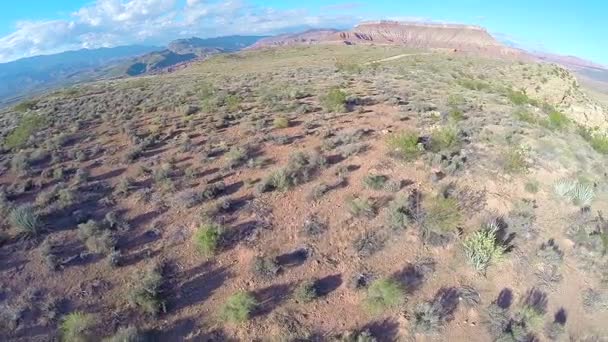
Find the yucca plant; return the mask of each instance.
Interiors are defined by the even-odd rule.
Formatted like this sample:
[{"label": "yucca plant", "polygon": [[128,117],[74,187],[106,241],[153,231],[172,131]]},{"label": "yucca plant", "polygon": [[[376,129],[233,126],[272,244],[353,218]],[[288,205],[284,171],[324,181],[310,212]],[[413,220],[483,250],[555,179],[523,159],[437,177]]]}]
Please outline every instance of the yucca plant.
[{"label": "yucca plant", "polygon": [[556,182],[553,187],[554,191],[557,195],[566,199],[571,202],[575,205],[583,207],[589,206],[595,197],[595,193],[593,188],[590,184],[586,183],[579,182],[575,180],[561,179]]},{"label": "yucca plant", "polygon": [[41,221],[38,216],[34,210],[31,206],[21,206],[12,210],[9,215],[9,220],[12,226],[21,234],[28,236],[36,236],[42,232],[43,226]]},{"label": "yucca plant", "polygon": [[485,273],[486,269],[492,264],[502,260],[505,252],[505,247],[501,245],[496,238],[496,233],[498,229],[497,225],[495,223],[491,223],[486,227],[476,232],[466,238],[463,244],[465,254],[469,262],[475,270],[481,273]]}]

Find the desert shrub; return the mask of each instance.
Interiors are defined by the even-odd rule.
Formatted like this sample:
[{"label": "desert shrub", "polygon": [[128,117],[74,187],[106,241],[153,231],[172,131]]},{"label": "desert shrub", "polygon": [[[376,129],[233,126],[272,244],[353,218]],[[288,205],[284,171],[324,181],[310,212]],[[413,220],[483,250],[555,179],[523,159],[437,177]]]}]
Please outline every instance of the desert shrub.
[{"label": "desert shrub", "polygon": [[365,305],[368,310],[374,314],[378,314],[388,309],[395,308],[403,304],[405,299],[403,290],[401,286],[397,281],[390,279],[380,279],[373,282],[369,287],[367,293],[367,297],[365,301]]},{"label": "desert shrub", "polygon": [[11,169],[15,172],[19,174],[26,174],[27,172],[30,168],[30,160],[28,154],[25,152],[21,151],[15,154],[14,154],[12,158],[11,159]]},{"label": "desert shrub", "polygon": [[461,294],[459,290],[454,288],[441,288],[431,301],[421,303],[415,306],[413,313],[413,323],[412,327],[414,332],[426,334],[435,333],[445,325],[449,320],[453,319],[453,314],[459,304]]},{"label": "desert shrub", "polygon": [[128,294],[128,298],[130,305],[141,310],[144,314],[155,315],[166,311],[166,303],[163,298],[164,294],[163,288],[164,282],[164,278],[162,272],[162,264],[154,264],[145,269],[136,273],[132,281],[130,290]]},{"label": "desert shrub", "polygon": [[244,292],[238,292],[229,297],[224,305],[221,310],[221,317],[222,319],[230,322],[239,323],[243,322],[249,319],[251,314],[258,304],[256,300],[250,293]]},{"label": "desert shrub", "polygon": [[298,302],[307,303],[311,302],[316,299],[319,295],[315,285],[315,281],[304,281],[297,287],[294,293],[294,297]]},{"label": "desert shrub", "polygon": [[342,59],[340,59],[335,61],[335,66],[338,71],[344,72],[350,74],[360,74],[363,69],[360,65],[354,62]]},{"label": "desert shrub", "polygon": [[586,139],[590,144],[593,149],[602,154],[608,154],[608,134],[606,133],[589,133],[589,135]]},{"label": "desert shrub", "polygon": [[318,153],[311,153],[297,152],[297,153],[290,155],[287,165],[283,168],[274,172],[267,178],[258,185],[258,191],[263,192],[278,190],[282,190],[284,191],[294,186],[310,181],[327,163],[326,158]]},{"label": "desert shrub", "polygon": [[200,226],[194,235],[194,243],[198,251],[205,256],[209,256],[214,254],[218,248],[221,239],[222,233],[222,229],[220,225],[213,223],[207,223]]},{"label": "desert shrub", "polygon": [[498,227],[495,222],[492,222],[482,229],[472,234],[464,240],[463,245],[465,254],[469,262],[477,272],[484,273],[489,265],[499,262],[502,259],[506,249],[497,241],[496,234]]},{"label": "desert shrub", "polygon": [[608,292],[603,291],[599,291],[589,288],[582,292],[581,297],[582,295],[582,302],[585,309],[591,312],[604,312],[608,311]]},{"label": "desert shrub", "polygon": [[327,230],[327,223],[323,221],[319,217],[315,215],[311,215],[306,218],[303,225],[302,229],[302,233],[307,236],[316,236],[321,234]]},{"label": "desert shrub", "polygon": [[552,238],[549,241],[542,244],[536,254],[539,261],[537,262],[535,274],[540,280],[542,285],[551,286],[552,283],[558,283],[562,280],[562,276],[559,271],[559,267],[563,259],[563,253]]},{"label": "desert shrub", "polygon": [[15,149],[25,147],[31,135],[33,134],[45,126],[47,122],[45,118],[41,116],[34,114],[26,114],[21,118],[19,123],[17,127],[8,135],[6,137],[4,141],[4,145],[9,149]]},{"label": "desert shrub", "polygon": [[60,261],[56,253],[56,245],[51,241],[48,236],[43,242],[40,247],[40,254],[44,259],[47,266],[49,270],[53,271],[58,269],[60,265]]},{"label": "desert shrub", "polygon": [[387,210],[387,225],[391,228],[397,230],[404,229],[414,221],[415,221],[417,208],[418,203],[416,203],[413,197],[398,197],[389,203]]},{"label": "desert shrub", "polygon": [[520,121],[525,122],[531,124],[537,124],[539,120],[538,119],[534,114],[522,107],[520,107],[515,110],[514,114],[514,117]]},{"label": "desert shrub", "polygon": [[203,190],[201,194],[202,198],[203,199],[207,200],[211,200],[216,198],[221,194],[223,193],[226,187],[225,183],[223,182],[215,182],[217,183],[208,184]]},{"label": "desert shrub", "polygon": [[111,252],[116,244],[116,239],[113,233],[102,225],[93,220],[88,220],[90,221],[78,225],[78,233],[79,237],[84,243],[88,250],[94,253],[100,253],[107,254]]},{"label": "desert shrub", "polygon": [[366,175],[363,180],[364,185],[368,188],[376,190],[381,190],[389,179],[387,176],[383,175],[369,174],[371,175]]},{"label": "desert shrub", "polygon": [[530,103],[531,100],[524,92],[520,91],[511,90],[507,91],[507,97],[513,104],[518,105],[522,105]]},{"label": "desert shrub", "polygon": [[331,187],[327,184],[322,182],[314,186],[313,187],[308,197],[312,200],[318,200],[320,199],[331,190]]},{"label": "desert shrub", "polygon": [[524,190],[530,193],[537,193],[539,190],[540,185],[539,182],[534,180],[535,181],[528,181],[524,186]]},{"label": "desert shrub", "polygon": [[550,129],[557,130],[562,130],[569,126],[571,122],[569,118],[564,114],[558,111],[553,111],[549,113],[547,120],[547,124]]},{"label": "desert shrub", "polygon": [[458,200],[454,198],[447,198],[442,196],[438,196],[433,199],[428,199],[423,203],[424,209],[423,227],[428,231],[440,233],[452,232],[462,221],[462,215],[459,206]]},{"label": "desert shrub", "polygon": [[458,79],[458,84],[459,84],[463,87],[472,90],[483,91],[488,90],[492,87],[487,83],[483,81],[469,78]]},{"label": "desert shrub", "polygon": [[435,130],[431,135],[430,140],[430,151],[437,152],[449,150],[453,150],[458,148],[460,144],[459,133],[457,129],[453,127],[446,127]]},{"label": "desert shrub", "polygon": [[281,266],[277,262],[276,258],[257,256],[254,260],[252,267],[253,271],[256,275],[267,279],[271,279],[277,276],[281,270]]},{"label": "desert shrub", "polygon": [[179,106],[178,112],[180,115],[185,116],[189,116],[195,114],[199,111],[199,108],[195,106],[191,105],[184,105],[180,107]]},{"label": "desert shrub", "polygon": [[503,167],[506,172],[511,173],[526,173],[529,167],[528,158],[529,152],[527,148],[520,146],[509,147],[506,151],[505,150],[502,154]]},{"label": "desert shrub", "polygon": [[123,327],[119,328],[113,336],[105,338],[101,341],[105,342],[144,342],[144,337],[140,334],[136,328],[132,326],[127,327]]},{"label": "desert shrub", "polygon": [[355,217],[361,217],[372,218],[376,215],[376,211],[373,204],[370,200],[366,198],[353,197],[349,197],[346,199],[346,203],[349,213]]},{"label": "desert shrub", "polygon": [[320,100],[323,107],[326,111],[340,113],[346,111],[346,106],[347,94],[343,90],[338,87],[331,87],[324,96],[322,96]]},{"label": "desert shrub", "polygon": [[592,185],[586,183],[582,183],[575,180],[565,179],[559,179],[553,186],[554,192],[559,196],[566,199],[573,204],[578,206],[585,207],[589,206],[595,197],[595,193]]},{"label": "desert shrub", "polygon": [[372,255],[381,250],[384,246],[386,242],[386,237],[376,232],[366,232],[354,240],[353,246],[358,255],[362,257],[368,257]]},{"label": "desert shrub", "polygon": [[186,209],[190,209],[202,203],[204,199],[203,193],[195,190],[188,189],[176,194],[174,201],[176,207]]},{"label": "desert shrub", "polygon": [[12,227],[20,234],[27,236],[34,236],[38,235],[42,232],[44,227],[42,222],[35,211],[31,206],[24,205],[12,209],[9,215],[9,221]]},{"label": "desert shrub", "polygon": [[134,184],[135,184],[134,180],[128,177],[124,177],[118,182],[114,190],[114,194],[120,197],[124,197],[128,196],[131,191],[135,188]]},{"label": "desert shrub", "polygon": [[489,332],[493,337],[497,337],[502,336],[507,329],[511,320],[509,313],[507,309],[500,306],[496,303],[491,303],[488,307],[485,312],[485,319],[481,322],[485,325]]},{"label": "desert shrub", "polygon": [[391,151],[396,156],[408,160],[414,159],[420,155],[422,151],[422,148],[419,144],[419,135],[414,132],[401,132],[390,135],[387,140],[387,144]]},{"label": "desert shrub", "polygon": [[281,116],[280,117],[276,117],[273,121],[273,127],[279,129],[285,128],[289,127],[289,122],[288,118]]},{"label": "desert shrub", "polygon": [[414,331],[419,333],[426,334],[437,332],[440,328],[442,326],[441,317],[437,310],[433,307],[432,303],[427,302],[423,302],[418,304],[414,309],[414,318],[413,327]]},{"label": "desert shrub", "polygon": [[244,165],[249,158],[249,150],[248,146],[234,146],[225,155],[228,162],[228,167],[233,168]]},{"label": "desert shrub", "polygon": [[94,324],[94,316],[80,312],[74,312],[65,316],[62,321],[59,328],[60,331],[61,341],[70,342],[83,342],[88,341],[93,336],[90,336],[91,330]]}]

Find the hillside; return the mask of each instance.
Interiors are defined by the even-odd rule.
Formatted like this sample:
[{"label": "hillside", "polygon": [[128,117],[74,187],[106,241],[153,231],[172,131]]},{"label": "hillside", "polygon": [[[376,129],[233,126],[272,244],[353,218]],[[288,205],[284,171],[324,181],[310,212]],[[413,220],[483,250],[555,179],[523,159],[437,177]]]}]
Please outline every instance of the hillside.
[{"label": "hillside", "polygon": [[8,63],[0,64],[0,105],[13,103],[20,97],[36,92],[41,92],[61,86],[66,86],[83,82],[116,77],[134,76],[143,74],[163,71],[179,64],[205,58],[218,53],[238,51],[256,42],[265,36],[227,36],[206,39],[196,38],[178,39],[169,43],[166,49],[159,47],[137,46],[127,46],[111,48],[91,49],[85,49],[44,56],[31,57]]},{"label": "hillside", "polygon": [[[608,211],[608,187],[604,167],[608,160],[607,109],[586,94],[570,71],[556,65],[389,45],[310,44],[215,55],[170,73],[93,82],[35,97],[0,113],[0,136],[3,148],[0,158],[0,341],[44,341],[69,336],[79,339],[178,341],[422,341],[601,341],[608,333],[607,253],[608,226],[602,213]],[[482,32],[474,31],[480,45],[491,45]]]},{"label": "hillside", "polygon": [[85,49],[74,51],[70,51],[52,55],[39,56],[21,59],[16,61],[0,64],[0,101],[8,99],[52,86],[64,85],[88,78],[86,73],[114,61],[151,52],[158,49],[157,47],[143,46],[124,46],[115,48]]}]

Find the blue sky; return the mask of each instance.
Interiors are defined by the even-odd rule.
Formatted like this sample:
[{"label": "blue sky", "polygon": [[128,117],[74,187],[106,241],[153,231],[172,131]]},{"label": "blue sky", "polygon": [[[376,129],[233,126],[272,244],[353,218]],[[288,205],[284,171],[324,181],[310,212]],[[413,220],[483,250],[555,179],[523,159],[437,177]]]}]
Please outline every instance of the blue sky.
[{"label": "blue sky", "polygon": [[478,1],[474,0],[396,1],[379,0],[373,1],[325,1],[317,0],[297,1],[275,0],[26,0],[0,2],[0,62],[23,57],[85,47],[90,48],[138,43],[161,44],[178,37],[191,36],[205,37],[232,34],[271,34],[313,27],[347,28],[362,20],[392,19],[433,21],[481,25],[501,39],[511,41],[529,49],[580,56],[603,64],[608,64],[608,26],[605,18],[608,13],[608,2],[587,0],[573,1],[558,0],[552,1],[544,0]]}]

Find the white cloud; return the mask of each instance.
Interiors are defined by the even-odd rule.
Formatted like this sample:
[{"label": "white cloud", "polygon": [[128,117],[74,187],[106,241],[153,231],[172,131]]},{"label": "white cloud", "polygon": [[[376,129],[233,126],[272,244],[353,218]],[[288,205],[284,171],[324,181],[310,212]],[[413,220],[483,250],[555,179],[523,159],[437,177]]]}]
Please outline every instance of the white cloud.
[{"label": "white cloud", "polygon": [[13,32],[0,38],[0,62],[40,54],[53,53],[70,49],[106,47],[137,43],[147,43],[162,44],[168,41],[185,36],[209,37],[234,34],[274,34],[282,31],[318,27],[341,27],[354,24],[356,19],[348,15],[333,15],[341,11],[323,11],[331,13],[324,15],[313,15],[304,10],[280,10],[254,6],[243,0],[188,0],[184,2],[176,0],[98,0],[92,4],[82,7],[63,20],[25,21],[17,23]]}]

